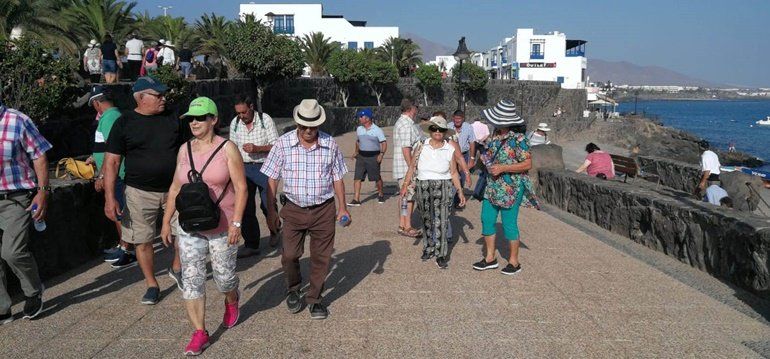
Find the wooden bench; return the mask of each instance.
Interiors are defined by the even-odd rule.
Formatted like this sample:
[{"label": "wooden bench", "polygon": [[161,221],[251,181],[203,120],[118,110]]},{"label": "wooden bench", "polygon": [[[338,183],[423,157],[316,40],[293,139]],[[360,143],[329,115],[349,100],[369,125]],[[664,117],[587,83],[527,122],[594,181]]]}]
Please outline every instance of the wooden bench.
[{"label": "wooden bench", "polygon": [[635,159],[619,155],[610,154],[613,162],[616,175],[620,174],[624,174],[624,183],[626,183],[628,177],[634,178],[638,177],[642,177],[646,180],[656,183],[656,189],[660,182],[660,177],[656,174],[641,170]]}]

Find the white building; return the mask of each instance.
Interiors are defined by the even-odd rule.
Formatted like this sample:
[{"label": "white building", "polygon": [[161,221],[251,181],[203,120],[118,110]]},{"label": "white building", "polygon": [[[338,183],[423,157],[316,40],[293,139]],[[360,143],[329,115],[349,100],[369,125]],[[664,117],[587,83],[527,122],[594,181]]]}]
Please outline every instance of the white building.
[{"label": "white building", "polygon": [[518,29],[515,36],[506,38],[498,45],[485,52],[475,54],[471,57],[471,61],[488,71],[491,78],[543,81],[551,81],[560,83],[563,88],[585,88],[587,61],[585,55],[585,40],[568,40],[565,34],[556,31],[542,35],[534,34],[534,29]]},{"label": "white building", "polygon": [[428,65],[436,65],[441,73],[446,73],[446,75],[451,76],[453,67],[457,64],[457,62],[454,57],[455,56],[449,55],[442,55],[440,56],[436,56],[435,60],[427,62]]},{"label": "white building", "polygon": [[373,49],[380,46],[390,37],[398,38],[399,34],[399,27],[366,27],[366,21],[359,21],[347,20],[341,15],[323,15],[322,4],[260,4],[251,3],[240,5],[240,17],[251,14],[257,19],[273,27],[274,32],[300,38],[313,32],[321,32],[327,37],[342,44],[342,48],[359,49]]}]

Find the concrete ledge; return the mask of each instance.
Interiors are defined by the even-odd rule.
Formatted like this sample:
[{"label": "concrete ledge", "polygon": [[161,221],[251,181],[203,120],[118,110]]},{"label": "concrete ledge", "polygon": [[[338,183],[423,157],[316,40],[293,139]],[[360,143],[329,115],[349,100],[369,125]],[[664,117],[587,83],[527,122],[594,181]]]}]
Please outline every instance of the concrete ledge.
[{"label": "concrete ledge", "polygon": [[770,220],[751,214],[717,207],[683,196],[667,196],[651,189],[641,188],[615,181],[606,181],[566,171],[544,169],[539,171],[539,194],[543,200],[561,209],[597,224],[603,228],[661,252],[728,282],[753,292],[764,298],[770,298],[770,273],[768,269],[768,250],[770,246]]}]

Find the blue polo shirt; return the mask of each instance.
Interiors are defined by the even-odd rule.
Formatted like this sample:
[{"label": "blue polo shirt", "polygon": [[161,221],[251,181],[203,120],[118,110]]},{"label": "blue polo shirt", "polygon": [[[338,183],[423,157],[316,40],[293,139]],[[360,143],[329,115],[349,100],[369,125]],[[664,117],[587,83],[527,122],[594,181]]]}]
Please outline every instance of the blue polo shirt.
[{"label": "blue polo shirt", "polygon": [[[455,134],[452,139],[458,142],[461,152],[464,153],[469,151],[471,142],[476,141],[475,136],[472,125],[464,121],[459,132],[457,130]],[[456,130],[454,123],[450,123],[450,127],[452,130]]]},{"label": "blue polo shirt", "polygon": [[359,153],[364,154],[378,154],[381,150],[380,143],[386,141],[384,133],[376,124],[372,124],[368,130],[363,126],[358,126],[356,131],[359,148]]}]

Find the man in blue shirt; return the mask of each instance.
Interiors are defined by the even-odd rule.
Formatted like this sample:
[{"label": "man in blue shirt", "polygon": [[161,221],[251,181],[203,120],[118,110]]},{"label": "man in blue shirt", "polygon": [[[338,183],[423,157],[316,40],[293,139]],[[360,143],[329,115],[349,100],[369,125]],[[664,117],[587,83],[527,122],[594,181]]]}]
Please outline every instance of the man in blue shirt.
[{"label": "man in blue shirt", "polygon": [[372,111],[368,107],[357,112],[356,116],[361,124],[357,129],[357,138],[354,155],[356,159],[354,182],[355,193],[354,198],[347,206],[361,206],[360,197],[362,182],[367,175],[369,180],[376,182],[378,194],[378,203],[384,203],[383,182],[380,173],[380,168],[383,157],[387,149],[387,143],[384,133],[372,120]]}]

